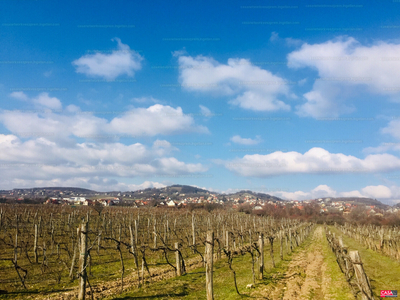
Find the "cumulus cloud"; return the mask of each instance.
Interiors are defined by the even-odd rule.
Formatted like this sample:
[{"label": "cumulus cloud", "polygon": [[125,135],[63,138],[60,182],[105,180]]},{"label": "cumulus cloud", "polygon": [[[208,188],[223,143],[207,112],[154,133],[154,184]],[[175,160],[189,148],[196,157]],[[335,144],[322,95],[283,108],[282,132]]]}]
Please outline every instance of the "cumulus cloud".
[{"label": "cumulus cloud", "polygon": [[270,194],[272,194],[286,200],[306,200],[327,197],[335,197],[339,194],[338,193],[330,187],[326,185],[320,185],[308,192],[302,191],[289,192],[283,191],[275,191]]},{"label": "cumulus cloud", "polygon": [[208,93],[233,97],[230,101],[231,105],[236,105],[245,109],[259,111],[273,111],[282,110],[286,111],[290,110],[290,106],[283,102],[279,97],[292,97],[289,91],[288,82],[282,78],[256,66],[252,65],[250,61],[246,59],[230,58],[226,64],[222,64],[209,57],[199,56],[195,57],[180,55],[178,59],[180,73],[179,80],[182,87],[187,90]]},{"label": "cumulus cloud", "polygon": [[64,147],[45,138],[32,139],[24,142],[14,135],[8,135],[0,134],[0,163],[3,170],[0,175],[1,179],[16,178],[30,180],[48,180],[56,178],[91,177],[95,176],[106,177],[127,177],[188,174],[205,172],[207,168],[200,163],[194,164],[182,162],[173,157],[172,153],[178,150],[165,140],[156,140],[151,148],[139,143],[127,145],[120,143],[78,143],[71,147]]},{"label": "cumulus cloud", "polygon": [[[110,120],[98,117],[91,113],[85,113],[80,111],[79,107],[72,105],[66,107],[65,112],[39,111],[14,111],[6,110],[0,111],[0,122],[15,135],[23,137],[45,137],[51,140],[58,140],[66,137],[73,136],[83,138],[100,139],[104,140],[111,139],[118,139],[118,137],[127,135],[135,137],[146,136],[167,135],[191,132],[208,133],[208,129],[204,126],[196,125],[192,116],[184,114],[180,107],[175,108],[159,104],[156,104],[147,108],[133,108]],[[62,107],[61,103],[57,98],[49,97],[46,92],[33,99],[33,101],[45,107],[60,108]]]},{"label": "cumulus cloud", "polygon": [[140,184],[132,184],[120,182],[114,179],[110,179],[96,176],[92,177],[88,177],[60,178],[56,178],[45,180],[39,179],[41,180],[30,179],[6,178],[2,183],[2,188],[6,189],[21,188],[44,187],[68,187],[75,186],[89,189],[102,192],[111,191],[132,191],[144,189],[149,188],[161,188],[166,186],[162,183],[151,181],[145,181]]},{"label": "cumulus cloud", "polygon": [[[0,163],[2,170],[0,177],[3,186],[8,183],[21,186],[24,182],[36,185],[59,185],[78,177],[84,180],[77,186],[96,186],[97,182],[89,181],[96,177],[104,181],[100,186],[118,186],[109,178],[118,177],[128,177],[177,176],[205,172],[208,168],[199,163],[187,163],[179,160],[172,155],[178,150],[165,140],[157,139],[150,147],[140,143],[124,144],[117,142],[119,138],[128,135],[132,137],[178,134],[188,132],[208,132],[206,127],[196,125],[192,117],[183,113],[182,109],[158,104],[145,108],[133,108],[110,120],[98,117],[91,113],[82,112],[79,107],[72,105],[67,106],[65,110],[55,111],[51,110],[21,111],[0,110],[0,121],[12,134],[0,134]],[[47,93],[43,93],[34,98],[30,99],[34,104],[45,108],[60,109],[62,105],[58,98],[50,97]],[[77,143],[74,137],[86,138],[86,142]],[[14,94],[13,97],[23,97],[23,94]]]},{"label": "cumulus cloud", "polygon": [[392,193],[390,189],[388,187],[381,185],[377,185],[379,186],[368,186],[362,189],[362,194],[366,195],[367,197],[374,198],[390,198],[392,197]]},{"label": "cumulus cloud", "polygon": [[340,153],[331,153],[322,148],[315,147],[311,149],[303,154],[295,151],[289,152],[276,151],[270,154],[262,155],[258,154],[246,155],[242,158],[237,158],[229,161],[217,160],[214,162],[224,165],[227,169],[236,173],[242,176],[255,177],[263,177],[287,174],[329,174],[352,173],[363,173],[386,172],[400,170],[400,159],[395,156],[388,154],[371,154],[362,159],[353,156]]},{"label": "cumulus cloud", "polygon": [[319,77],[314,83],[313,89],[304,95],[306,103],[298,107],[298,114],[302,116],[310,116],[315,118],[324,117],[333,117],[354,111],[354,107],[348,103],[349,95],[359,88],[374,94],[386,96],[393,101],[399,101],[400,72],[398,54],[400,50],[400,44],[378,42],[373,45],[364,46],[352,37],[340,37],[336,39],[318,44],[303,44],[300,49],[292,52],[287,56],[288,62],[288,67],[296,69],[301,68],[310,68],[317,71]]},{"label": "cumulus cloud", "polygon": [[121,75],[134,76],[134,71],[140,70],[143,57],[133,50],[132,51],[128,45],[122,43],[119,38],[115,38],[118,44],[118,49],[109,54],[98,53],[85,55],[74,61],[72,63],[76,68],[76,72],[84,74],[93,77],[101,77],[107,80],[112,80]]},{"label": "cumulus cloud", "polygon": [[159,134],[173,134],[177,132],[193,131],[197,132],[208,133],[208,128],[201,126],[196,126],[194,123],[194,119],[189,115],[185,115],[180,107],[174,108],[160,104],[156,104],[147,108],[136,108],[129,111],[120,117],[115,118],[109,123],[111,131],[137,136],[153,136]]},{"label": "cumulus cloud", "polygon": [[359,190],[347,191],[339,192],[330,187],[326,185],[320,185],[315,188],[309,191],[297,191],[293,192],[279,191],[272,192],[271,194],[282,198],[288,200],[306,200],[322,198],[331,197],[335,198],[338,197],[353,197],[370,198],[377,199],[386,203],[395,203],[400,196],[400,188],[394,185],[389,187],[383,185],[371,186],[367,186]]},{"label": "cumulus cloud", "polygon": [[62,104],[60,100],[58,98],[54,97],[50,97],[48,93],[46,92],[41,93],[37,96],[34,98],[30,99],[24,92],[21,91],[11,92],[10,97],[20,100],[27,101],[31,102],[35,107],[45,109],[57,110],[61,110],[62,108]]},{"label": "cumulus cloud", "polygon": [[60,100],[58,98],[54,97],[50,97],[48,93],[45,92],[40,94],[35,98],[33,100],[34,103],[45,108],[47,108],[55,110],[60,110],[62,109],[62,105]]},{"label": "cumulus cloud", "polygon": [[236,135],[232,137],[231,138],[230,140],[235,143],[245,145],[254,145],[258,144],[262,141],[260,136],[256,136],[256,138],[255,139],[247,138],[243,138],[239,136],[241,135]]}]

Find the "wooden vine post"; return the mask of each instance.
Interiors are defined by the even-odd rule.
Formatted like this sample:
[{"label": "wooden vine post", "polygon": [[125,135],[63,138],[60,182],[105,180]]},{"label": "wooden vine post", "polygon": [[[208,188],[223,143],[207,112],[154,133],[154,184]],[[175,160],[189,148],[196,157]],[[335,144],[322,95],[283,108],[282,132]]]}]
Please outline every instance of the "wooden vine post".
[{"label": "wooden vine post", "polygon": [[194,213],[192,213],[192,243],[194,247],[196,244],[196,240],[195,225],[195,220]]},{"label": "wooden vine post", "polygon": [[349,254],[350,257],[354,268],[355,276],[356,274],[357,283],[362,293],[361,296],[363,300],[369,300],[373,299],[373,297],[371,287],[368,279],[365,273],[358,251],[350,251]]},{"label": "wooden vine post", "polygon": [[182,274],[182,266],[180,254],[178,250],[179,250],[179,243],[177,242],[175,242],[175,247],[176,251],[175,252],[176,264],[176,268],[177,276],[181,276]]},{"label": "wooden vine post", "polygon": [[79,292],[78,299],[80,300],[84,300],[85,298],[86,286],[87,273],[86,269],[87,259],[87,239],[88,223],[84,221],[81,225],[80,235],[81,237],[80,253],[79,260],[79,275],[80,273]]},{"label": "wooden vine post", "polygon": [[37,251],[38,247],[37,242],[38,244],[38,226],[36,223],[34,226],[34,247],[33,249],[34,253],[34,257],[35,263],[38,263],[38,253]]},{"label": "wooden vine post", "polygon": [[206,246],[206,253],[205,257],[206,263],[206,288],[207,300],[212,300],[214,299],[213,294],[213,260],[214,236],[214,232],[212,231],[208,231],[207,233]]},{"label": "wooden vine post", "polygon": [[264,239],[263,234],[262,232],[259,236],[259,247],[260,251],[259,268],[259,279],[263,279],[264,260]]}]

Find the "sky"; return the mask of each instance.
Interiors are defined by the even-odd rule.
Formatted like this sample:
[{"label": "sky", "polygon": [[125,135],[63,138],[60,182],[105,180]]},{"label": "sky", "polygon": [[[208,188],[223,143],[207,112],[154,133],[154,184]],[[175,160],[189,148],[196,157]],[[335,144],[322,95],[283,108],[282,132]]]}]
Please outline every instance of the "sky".
[{"label": "sky", "polygon": [[374,198],[388,204],[400,203],[400,21],[398,0],[364,1],[241,1],[92,1],[3,0],[0,23],[0,189],[58,186],[73,186],[103,191],[131,191],[174,184],[186,184],[226,193],[245,189],[294,200],[350,196]]}]

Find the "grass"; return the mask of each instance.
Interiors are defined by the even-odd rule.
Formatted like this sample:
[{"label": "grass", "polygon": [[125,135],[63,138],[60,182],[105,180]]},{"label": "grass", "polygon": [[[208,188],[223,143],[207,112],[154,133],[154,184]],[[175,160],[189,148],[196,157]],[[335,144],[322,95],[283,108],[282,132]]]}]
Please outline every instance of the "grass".
[{"label": "grass", "polygon": [[324,257],[324,262],[326,265],[326,274],[330,279],[330,285],[328,289],[329,294],[331,297],[331,299],[335,299],[339,300],[346,299],[355,299],[348,284],[344,274],[341,271],[337,263],[335,254],[332,251],[326,239],[325,230],[323,236],[324,241],[322,247],[322,253]]},{"label": "grass", "polygon": [[[262,280],[256,279],[256,289],[250,290],[245,287],[252,282],[251,258],[250,254],[234,257],[232,267],[236,272],[238,289],[241,295],[237,294],[234,286],[233,275],[228,266],[224,257],[220,260],[214,263],[214,272],[213,279],[215,299],[232,299],[255,298],[252,294],[258,290],[262,290],[267,286],[275,286],[283,277],[293,256],[310,245],[311,239],[309,236],[303,244],[298,247],[290,254],[285,254],[282,261],[279,256],[280,246],[277,240],[274,244],[274,255],[276,267],[272,268],[272,261],[270,255],[270,246],[265,242],[264,264],[265,262],[264,279]],[[199,268],[180,277],[177,277],[151,284],[138,289],[132,289],[124,293],[117,296],[111,296],[105,299],[116,299],[120,300],[137,299],[205,299],[205,268]],[[256,276],[257,279],[257,264],[255,264]],[[284,243],[284,253],[286,253],[286,248]]]},{"label": "grass", "polygon": [[380,294],[380,290],[400,290],[400,263],[386,256],[367,248],[356,241],[340,232],[340,231],[332,226],[330,226],[330,230],[336,234],[336,236],[341,235],[343,239],[344,244],[349,247],[349,250],[358,250],[366,273],[370,281],[374,295],[379,298]]},{"label": "grass", "polygon": [[[233,275],[228,266],[227,259],[223,257],[214,264],[214,295],[216,299],[228,299],[257,298],[265,297],[271,289],[282,287],[281,297],[284,292],[282,283],[292,258],[303,250],[309,251],[317,246],[321,246],[326,266],[326,275],[331,278],[329,289],[330,299],[354,299],[345,279],[338,266],[334,255],[328,245],[325,235],[321,239],[312,240],[313,231],[306,240],[290,254],[286,254],[286,244],[283,245],[285,255],[282,261],[279,256],[280,248],[278,238],[274,244],[274,255],[276,267],[272,267],[269,244],[266,239],[265,244],[265,250],[264,257],[265,261],[264,280],[256,280],[256,288],[251,290],[245,288],[252,282],[251,258],[250,254],[236,256],[233,260],[232,268],[236,271],[238,288],[242,295],[237,295],[233,280]],[[125,292],[118,295],[111,295],[104,299],[205,299],[205,268],[199,268],[181,276],[147,284],[139,289],[133,286],[125,288]],[[119,286],[120,266],[116,251],[110,251],[111,253],[102,252],[99,258],[93,249],[93,262],[98,261],[92,268],[94,276],[90,279],[92,285],[106,281],[115,281],[115,285]],[[64,277],[60,283],[49,286],[48,282],[35,284],[30,287],[30,294],[18,288],[18,292],[0,295],[0,299],[28,299],[39,294],[47,294],[52,291],[67,291],[77,286],[77,281],[71,282]],[[161,256],[149,253],[149,263],[154,267],[171,268],[162,263]],[[133,260],[128,254],[125,258],[125,277],[135,273]],[[318,291],[310,291],[309,299],[320,296]],[[256,277],[258,277],[257,262],[255,266]],[[305,277],[305,273],[301,272],[300,276]],[[175,261],[172,253],[171,262]],[[361,254],[363,261],[365,256]]]},{"label": "grass", "polygon": [[[0,287],[0,290],[7,290],[8,294],[0,294],[0,299],[20,299],[22,294],[24,299],[40,294],[44,294],[52,293],[57,291],[64,292],[74,289],[78,286],[78,282],[75,278],[72,282],[68,276],[69,272],[63,264],[57,264],[56,254],[50,255],[51,251],[48,251],[49,268],[42,274],[40,267],[42,259],[41,253],[39,250],[39,265],[31,265],[23,255],[19,255],[19,265],[29,270],[26,282],[28,290],[24,290],[18,278],[18,276],[10,260],[0,260],[0,279],[3,281]],[[91,285],[107,281],[119,281],[121,275],[120,271],[121,267],[117,250],[100,250],[100,255],[96,254],[96,250],[92,250],[92,266],[91,270],[92,274],[89,278]],[[159,267],[169,268],[159,254],[148,251],[147,259],[150,268]],[[135,268],[133,256],[125,251],[123,252],[126,276],[136,272],[132,270]],[[62,251],[60,258],[66,261],[69,269],[71,261],[65,252]],[[60,270],[61,277],[60,282],[57,282],[55,270]],[[3,253],[2,257],[12,257],[12,252],[8,248],[9,252]],[[78,264],[78,259],[74,267],[77,268]]]},{"label": "grass", "polygon": [[[68,272],[65,267],[61,264],[58,266],[54,260],[49,256],[49,268],[50,272],[59,269],[62,275],[60,282],[58,283],[54,273],[50,275],[49,270],[43,274],[41,274],[39,266],[35,267],[31,265],[22,257],[19,263],[21,266],[28,269],[28,275],[26,283],[28,289],[27,291],[23,289],[19,280],[3,284],[0,289],[8,290],[8,294],[0,295],[0,299],[20,299],[21,295],[24,295],[24,298],[29,298],[29,295],[45,294],[50,292],[59,291],[67,291],[77,287],[78,283],[76,279],[72,282],[68,277]],[[111,254],[101,253],[99,257],[93,250],[92,257],[93,261],[92,272],[93,276],[90,277],[91,284],[105,280],[106,278],[112,280],[120,277],[120,263],[115,253]],[[7,277],[13,279],[18,276],[11,262],[12,261],[3,261],[2,265],[4,268],[2,272],[2,279],[5,281]],[[126,265],[129,267],[133,267],[133,259],[126,259]],[[67,256],[63,254],[62,259],[67,260]],[[68,267],[70,263],[70,260],[68,260]],[[41,259],[39,259],[39,265],[40,265]],[[102,263],[98,264],[100,259]]]}]

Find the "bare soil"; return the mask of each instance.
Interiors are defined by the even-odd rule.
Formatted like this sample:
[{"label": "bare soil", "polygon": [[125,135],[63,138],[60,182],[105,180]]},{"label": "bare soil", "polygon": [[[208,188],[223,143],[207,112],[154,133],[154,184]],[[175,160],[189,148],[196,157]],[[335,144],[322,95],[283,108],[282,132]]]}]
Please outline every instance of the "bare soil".
[{"label": "bare soil", "polygon": [[310,245],[295,255],[289,265],[287,272],[283,274],[277,274],[273,280],[273,284],[269,284],[264,288],[253,292],[252,296],[259,299],[289,300],[308,299],[318,300],[333,299],[333,296],[329,294],[328,289],[331,283],[330,275],[327,272],[327,267],[324,258],[322,248],[324,242],[323,227],[319,226],[314,232],[312,237],[312,241]]}]

